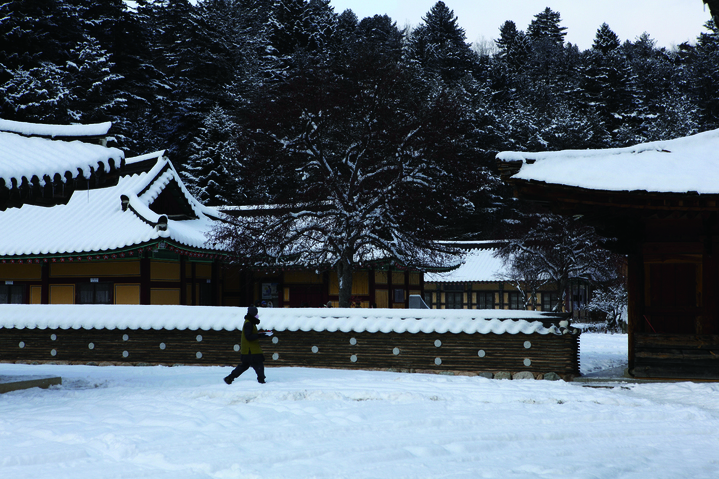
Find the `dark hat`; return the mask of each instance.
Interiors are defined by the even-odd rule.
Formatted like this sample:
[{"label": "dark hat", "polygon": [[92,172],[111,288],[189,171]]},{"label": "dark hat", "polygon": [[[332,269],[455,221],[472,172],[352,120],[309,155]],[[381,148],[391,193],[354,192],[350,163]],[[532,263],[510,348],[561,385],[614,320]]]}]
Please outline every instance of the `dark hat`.
[{"label": "dark hat", "polygon": [[258,313],[258,309],[254,306],[250,306],[248,307],[247,316],[253,317],[257,317]]}]

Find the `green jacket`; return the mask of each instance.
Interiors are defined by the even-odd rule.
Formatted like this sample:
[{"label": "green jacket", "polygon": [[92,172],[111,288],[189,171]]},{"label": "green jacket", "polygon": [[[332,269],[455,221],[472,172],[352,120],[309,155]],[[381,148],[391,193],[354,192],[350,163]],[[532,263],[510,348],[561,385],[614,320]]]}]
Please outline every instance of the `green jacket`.
[{"label": "green jacket", "polygon": [[246,318],[242,331],[240,352],[242,355],[255,354],[263,354],[263,351],[259,343],[259,338],[260,336],[256,325]]}]

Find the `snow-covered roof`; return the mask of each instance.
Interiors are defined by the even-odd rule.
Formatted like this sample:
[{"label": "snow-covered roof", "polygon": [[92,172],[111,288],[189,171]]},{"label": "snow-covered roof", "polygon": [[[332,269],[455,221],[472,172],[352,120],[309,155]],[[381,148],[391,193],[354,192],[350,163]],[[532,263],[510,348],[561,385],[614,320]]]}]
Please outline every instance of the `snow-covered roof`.
[{"label": "snow-covered roof", "polygon": [[651,142],[623,148],[592,150],[567,150],[555,152],[530,153],[524,152],[500,152],[496,158],[502,162],[521,162],[521,169],[510,178],[514,180],[535,181],[594,190],[623,191],[641,191],[665,193],[679,193],[696,192],[700,194],[719,194],[719,129],[672,140]]},{"label": "snow-covered roof", "polygon": [[17,133],[25,136],[60,137],[101,137],[107,135],[112,123],[108,122],[93,124],[83,124],[65,125],[45,124],[31,123],[0,119],[0,131]]},{"label": "snow-covered roof", "polygon": [[506,269],[501,258],[495,258],[496,248],[482,248],[480,249],[472,249],[466,255],[464,263],[452,271],[440,273],[430,272],[424,274],[424,281],[433,283],[442,282],[493,282],[500,281]]},{"label": "snow-covered roof", "polygon": [[[218,213],[202,205],[188,192],[171,163],[159,153],[155,153],[157,162],[149,171],[121,177],[116,186],[83,191],[75,191],[67,204],[48,207],[28,205],[0,212],[0,256],[58,255],[108,251],[127,248],[162,239],[171,240],[191,248],[208,249],[206,234],[211,230],[216,221],[211,218]],[[150,208],[153,202],[168,185],[175,182],[193,213],[194,219],[173,219]]]},{"label": "snow-covered roof", "polygon": [[[554,317],[546,313],[530,311],[504,310],[419,310],[397,309],[310,308],[260,308],[259,315],[261,328],[279,331],[304,331],[408,333],[529,334],[561,334],[560,330],[553,326],[546,328],[541,321]],[[247,308],[241,307],[230,307],[123,305],[0,305],[0,327],[11,328],[46,328],[77,329],[83,328],[128,329],[231,330],[242,329]]]},{"label": "snow-covered roof", "polygon": [[[124,160],[124,154],[120,149],[78,141],[64,141],[35,136],[23,136],[32,130],[10,132],[4,130],[0,124],[0,187],[3,181],[5,187],[12,188],[14,183],[19,186],[25,178],[29,183],[36,175],[40,186],[44,186],[46,176],[53,180],[58,173],[65,182],[65,173],[69,171],[73,178],[79,175],[89,179],[94,171],[109,172],[114,168],[119,168]],[[71,127],[80,127],[86,125],[72,125]],[[34,125],[15,122],[20,125]],[[50,127],[54,125],[39,125]],[[0,122],[7,123],[7,119]]]}]

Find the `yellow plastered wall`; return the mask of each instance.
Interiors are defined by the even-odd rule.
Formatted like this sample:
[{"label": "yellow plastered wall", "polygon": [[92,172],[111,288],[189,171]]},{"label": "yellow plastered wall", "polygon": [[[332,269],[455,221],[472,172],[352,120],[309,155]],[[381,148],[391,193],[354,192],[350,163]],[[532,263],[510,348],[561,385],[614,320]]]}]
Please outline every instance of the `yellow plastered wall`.
[{"label": "yellow plastered wall", "polygon": [[388,308],[389,303],[388,300],[389,296],[388,295],[388,290],[384,289],[375,289],[375,302],[378,308]]},{"label": "yellow plastered wall", "polygon": [[284,282],[290,284],[321,284],[323,280],[322,275],[309,271],[288,271],[284,273]]},{"label": "yellow plastered wall", "polygon": [[42,286],[31,286],[30,289],[30,304],[41,304],[42,302]]},{"label": "yellow plastered wall", "polygon": [[[365,271],[353,273],[352,295],[369,295],[369,273]],[[339,295],[339,286],[337,274],[334,271],[330,273],[330,295]]]},{"label": "yellow plastered wall", "polygon": [[195,263],[195,272],[196,278],[209,279],[212,277],[212,263]]},{"label": "yellow plastered wall", "polygon": [[129,304],[140,305],[140,284],[115,284],[114,299],[115,304]]},{"label": "yellow plastered wall", "polygon": [[375,271],[375,283],[378,284],[388,284],[388,273],[385,271]]},{"label": "yellow plastered wall", "polygon": [[392,272],[392,282],[394,286],[397,286],[404,285],[405,279],[405,274],[402,272]]},{"label": "yellow plastered wall", "polygon": [[41,280],[41,264],[0,264],[0,280]]},{"label": "yellow plastered wall", "polygon": [[414,272],[409,274],[409,284],[412,285],[419,285],[420,283],[420,273],[419,273]]},{"label": "yellow plastered wall", "polygon": [[74,263],[50,263],[50,277],[96,277],[119,276],[140,276],[140,261],[98,261],[96,262]]},{"label": "yellow plastered wall", "polygon": [[152,305],[180,305],[180,288],[165,289],[155,288],[150,290],[150,301]]},{"label": "yellow plastered wall", "polygon": [[154,261],[151,262],[150,275],[152,281],[180,281],[180,262],[166,262]]},{"label": "yellow plastered wall", "polygon": [[50,285],[49,296],[49,300],[50,304],[74,304],[75,300],[75,285]]}]

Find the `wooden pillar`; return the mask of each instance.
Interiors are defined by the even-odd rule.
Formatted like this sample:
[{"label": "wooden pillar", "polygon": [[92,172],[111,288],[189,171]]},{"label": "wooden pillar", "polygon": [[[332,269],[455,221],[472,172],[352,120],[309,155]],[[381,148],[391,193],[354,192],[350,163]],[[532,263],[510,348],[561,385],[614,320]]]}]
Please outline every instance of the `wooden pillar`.
[{"label": "wooden pillar", "polygon": [[49,272],[50,266],[48,262],[43,262],[41,265],[41,304],[49,304],[49,287],[50,289]]},{"label": "wooden pillar", "polygon": [[186,265],[186,258],[184,255],[180,255],[180,305],[188,305],[187,290]]},{"label": "wooden pillar", "polygon": [[627,281],[628,299],[628,359],[630,372],[634,367],[635,356],[634,337],[635,333],[641,332],[643,327],[644,315],[644,294],[645,284],[643,255],[640,253],[633,253],[628,255],[628,277]]},{"label": "wooden pillar", "polygon": [[217,306],[221,305],[221,301],[222,287],[220,280],[220,276],[219,271],[220,266],[216,259],[211,264],[211,306]]},{"label": "wooden pillar", "polygon": [[376,293],[375,272],[374,267],[370,267],[368,273],[368,277],[369,295],[370,309],[376,305]]},{"label": "wooden pillar", "polygon": [[151,304],[151,259],[148,252],[143,252],[140,261],[140,304],[145,305]]}]

